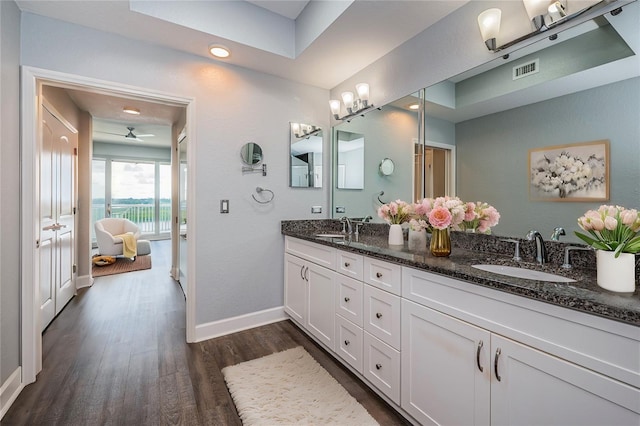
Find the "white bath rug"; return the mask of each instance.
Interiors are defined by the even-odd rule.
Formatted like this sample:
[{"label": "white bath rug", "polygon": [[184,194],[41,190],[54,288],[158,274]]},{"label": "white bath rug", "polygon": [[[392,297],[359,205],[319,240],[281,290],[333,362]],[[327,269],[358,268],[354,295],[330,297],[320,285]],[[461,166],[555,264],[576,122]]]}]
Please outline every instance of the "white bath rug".
[{"label": "white bath rug", "polygon": [[379,425],[365,409],[319,364],[300,346],[292,349],[224,368],[222,372],[244,426],[261,425]]}]

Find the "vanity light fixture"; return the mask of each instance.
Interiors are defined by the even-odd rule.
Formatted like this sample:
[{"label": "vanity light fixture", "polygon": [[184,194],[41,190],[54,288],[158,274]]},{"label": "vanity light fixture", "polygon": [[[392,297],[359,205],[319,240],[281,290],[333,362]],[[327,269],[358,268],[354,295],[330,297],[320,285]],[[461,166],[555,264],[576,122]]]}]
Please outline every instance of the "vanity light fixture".
[{"label": "vanity light fixture", "polygon": [[217,58],[224,59],[228,58],[231,54],[230,49],[225,46],[217,44],[213,44],[209,46],[209,51],[213,56]]},{"label": "vanity light fixture", "polygon": [[356,100],[354,93],[350,91],[346,91],[341,94],[342,100],[345,106],[347,113],[344,117],[340,117],[341,108],[341,104],[340,100],[330,100],[329,102],[332,115],[337,120],[346,120],[373,108],[374,104],[369,104],[369,85],[366,83],[360,83],[356,85],[356,90],[358,97]]},{"label": "vanity light fixture", "polygon": [[313,125],[311,125],[300,123],[291,123],[291,128],[293,133],[295,137],[300,139],[304,138],[308,138],[311,136],[321,132],[322,129]]},{"label": "vanity light fixture", "polygon": [[[494,8],[483,11],[478,17],[478,23],[483,40],[488,49],[493,52],[497,52],[503,50],[560,25],[570,21],[588,12],[598,10],[611,5],[617,0],[603,0],[570,15],[567,14],[567,0],[523,0],[524,5],[528,16],[533,26],[533,31],[519,38],[499,46],[497,40],[499,33],[502,14],[500,9]],[[557,34],[548,37],[552,40],[557,39]],[[612,13],[616,12],[621,8],[616,8]]]},{"label": "vanity light fixture", "polygon": [[140,111],[138,108],[130,107],[125,106],[123,109],[123,112],[133,115],[140,115]]},{"label": "vanity light fixture", "polygon": [[413,103],[415,104],[411,104],[407,107],[411,110],[418,110],[420,107],[421,106],[417,103]]}]

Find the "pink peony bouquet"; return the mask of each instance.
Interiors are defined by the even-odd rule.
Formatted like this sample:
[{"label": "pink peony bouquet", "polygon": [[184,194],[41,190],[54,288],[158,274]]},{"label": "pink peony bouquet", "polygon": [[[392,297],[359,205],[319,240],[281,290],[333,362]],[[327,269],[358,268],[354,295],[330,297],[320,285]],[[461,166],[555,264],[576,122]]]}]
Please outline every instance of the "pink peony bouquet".
[{"label": "pink peony bouquet", "polygon": [[420,202],[413,205],[413,216],[411,225],[414,230],[422,228],[430,231],[433,229],[445,229],[451,227],[456,230],[464,219],[465,209],[465,205],[458,197],[448,197],[426,198]]},{"label": "pink peony bouquet", "polygon": [[396,200],[391,202],[387,204],[382,205],[378,210],[378,216],[385,221],[390,224],[402,224],[409,221],[411,217],[412,212],[412,208],[409,204],[405,202],[400,200]]},{"label": "pink peony bouquet", "polygon": [[640,252],[640,213],[635,209],[629,209],[619,206],[602,205],[598,210],[588,210],[583,217],[578,218],[578,224],[580,228],[589,233],[589,236],[575,231],[576,236],[583,240],[588,244],[596,249],[615,252],[615,257],[618,257],[620,253],[630,253],[634,254]]},{"label": "pink peony bouquet", "polygon": [[472,230],[476,232],[487,234],[491,234],[491,228],[498,224],[500,217],[499,212],[492,206],[484,202],[477,201],[479,202],[469,202],[465,203],[465,212],[464,219],[458,229],[465,230]]}]

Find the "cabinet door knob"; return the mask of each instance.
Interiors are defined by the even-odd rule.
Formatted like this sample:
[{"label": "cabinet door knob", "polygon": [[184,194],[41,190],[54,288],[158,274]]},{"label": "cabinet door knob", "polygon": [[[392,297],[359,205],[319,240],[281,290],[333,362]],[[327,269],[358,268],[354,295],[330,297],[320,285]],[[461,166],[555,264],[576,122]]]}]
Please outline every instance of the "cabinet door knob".
[{"label": "cabinet door knob", "polygon": [[481,350],[483,347],[483,342],[481,339],[478,344],[477,350],[476,357],[477,366],[480,372],[483,372],[483,368],[480,364],[480,356]]},{"label": "cabinet door knob", "polygon": [[376,369],[379,370],[382,368],[382,365],[378,363],[378,364],[375,365]]},{"label": "cabinet door knob", "polygon": [[344,266],[348,268],[350,265],[350,263],[349,262],[345,262],[344,265]]},{"label": "cabinet door knob", "polygon": [[383,274],[381,272],[377,272],[376,275],[377,278],[381,278]]},{"label": "cabinet door knob", "polygon": [[350,342],[349,340],[345,340],[344,342],[345,346],[347,346],[351,343]]},{"label": "cabinet door knob", "polygon": [[347,302],[351,301],[350,300],[350,298],[348,297],[344,297],[344,301]]},{"label": "cabinet door knob", "polygon": [[380,312],[376,313],[376,318],[380,319],[382,317],[382,313],[378,313]]},{"label": "cabinet door knob", "polygon": [[499,348],[497,348],[494,361],[494,372],[497,380],[500,381],[501,381],[501,376],[499,375],[498,368],[498,361],[501,354],[501,349]]}]

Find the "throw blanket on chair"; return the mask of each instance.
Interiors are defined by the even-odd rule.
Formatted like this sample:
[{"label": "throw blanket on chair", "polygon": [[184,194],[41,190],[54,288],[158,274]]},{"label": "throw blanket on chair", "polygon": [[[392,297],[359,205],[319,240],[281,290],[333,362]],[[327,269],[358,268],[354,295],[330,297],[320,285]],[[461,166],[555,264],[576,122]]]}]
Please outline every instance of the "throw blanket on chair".
[{"label": "throw blanket on chair", "polygon": [[123,256],[129,258],[134,259],[137,255],[137,242],[133,232],[129,232],[124,234],[116,235],[114,237],[122,239],[123,243]]}]

